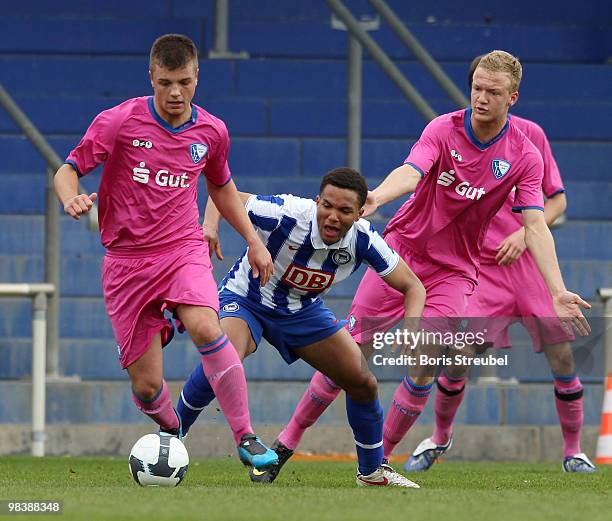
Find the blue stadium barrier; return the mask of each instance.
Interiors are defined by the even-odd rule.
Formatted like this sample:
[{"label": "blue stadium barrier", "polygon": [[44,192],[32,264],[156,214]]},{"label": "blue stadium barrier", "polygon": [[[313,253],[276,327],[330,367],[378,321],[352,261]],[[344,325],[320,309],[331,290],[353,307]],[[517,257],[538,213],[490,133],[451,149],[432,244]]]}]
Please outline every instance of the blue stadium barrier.
[{"label": "blue stadium barrier", "polygon": [[[107,97],[124,99],[151,94],[152,92],[148,72],[148,52],[144,55],[137,57],[104,55],[100,56],[38,55],[0,55],[0,66],[13,72],[2,79],[4,87],[11,93],[22,96],[40,96],[47,97],[51,94],[63,97]],[[230,60],[215,60],[201,59],[199,64],[200,70],[199,90],[197,100],[213,97],[227,97],[235,94],[234,82],[235,72],[234,62]],[[70,75],[71,81],[66,82],[66,74]]]},{"label": "blue stadium barrier", "polygon": [[[113,338],[113,332],[106,311],[102,297],[79,297],[77,298],[62,298],[60,305],[60,338]],[[13,299],[5,298],[0,300],[0,309],[2,313],[0,320],[0,338],[22,337],[31,334],[31,302],[26,299]]]},{"label": "blue stadium barrier", "polygon": [[[346,97],[346,58],[335,60],[323,60],[319,59],[299,60],[272,59],[266,60],[247,60],[236,63],[236,95],[240,96],[287,99],[341,99]],[[579,64],[525,63],[519,106],[525,101],[584,102],[604,102],[609,100],[608,85],[612,78],[612,72],[607,65]],[[381,99],[399,101],[406,99],[401,92],[376,63],[365,59],[363,66],[363,97],[367,100]],[[447,101],[448,97],[422,65],[416,62],[397,61],[396,65],[428,101]],[[440,66],[467,96],[467,72],[472,56],[460,62],[441,62]]]},{"label": "blue stadium barrier", "polygon": [[[612,29],[608,27],[539,25],[513,25],[510,31],[506,25],[499,23],[469,24],[469,32],[464,24],[440,24],[414,23],[407,26],[436,60],[449,61],[470,60],[475,56],[497,48],[505,49],[527,61],[576,62],[604,62],[608,55],[606,42]],[[229,20],[233,48],[248,50],[252,57],[346,58],[347,41],[345,32],[330,29],[330,22],[287,21],[282,24],[272,21],[243,21]],[[378,44],[394,59],[413,59],[413,55],[397,38],[388,26],[382,26],[373,36]],[[538,45],[545,40],[547,45]]]},{"label": "blue stadium barrier", "polygon": [[[1,17],[0,22],[0,32],[5,36],[0,42],[0,53],[72,54],[106,54],[129,55],[139,54],[148,56],[153,40],[166,33],[176,33],[189,34],[197,47],[202,47],[201,24],[198,19],[161,18],[145,19],[139,17],[128,19],[82,18],[77,19],[59,18],[50,19],[43,18]],[[26,33],[29,38],[23,38]]]},{"label": "blue stadium barrier", "polygon": [[[511,387],[507,389],[507,404],[506,411],[508,424],[540,425],[545,424],[553,425],[558,423],[558,418],[555,408],[551,406],[553,402],[554,391],[552,385],[548,386],[523,386]],[[601,416],[601,400],[597,386],[586,385],[584,388],[583,401],[585,424],[592,423],[598,425],[599,421],[595,419]]]},{"label": "blue stadium barrier", "polygon": [[[590,9],[581,9],[577,4],[552,0],[543,0],[535,4],[529,0],[518,0],[513,5],[513,9],[509,10],[502,4],[493,3],[487,0],[474,0],[470,2],[469,8],[452,0],[441,0],[435,3],[408,3],[402,0],[387,0],[387,3],[404,22],[455,23],[491,22],[498,23],[535,25],[554,24],[584,24],[603,25],[612,23],[612,14],[603,0],[596,0],[590,4]],[[262,20],[281,23],[290,20],[301,20],[313,22],[329,22],[331,10],[324,2],[293,2],[279,3],[274,0],[259,0],[255,2],[247,0],[233,0],[230,5],[230,19],[239,21]],[[376,14],[368,0],[345,0],[344,4],[355,16]],[[202,7],[194,13],[205,13]],[[186,3],[191,7],[194,1]],[[187,12],[181,11],[183,15]]]},{"label": "blue stadium barrier", "polygon": [[280,138],[276,139],[266,138],[233,138],[230,130],[231,143],[230,148],[229,163],[235,182],[239,185],[242,179],[250,177],[276,177],[287,179],[288,184],[290,179],[301,174],[301,166],[300,162],[301,148],[299,140],[290,138]]},{"label": "blue stadium barrier", "polygon": [[[606,8],[606,3],[599,0],[590,3],[590,9],[581,9],[575,4],[563,3],[553,0],[544,0],[535,4],[527,0],[518,0],[511,11],[502,5],[485,0],[473,0],[468,9],[450,0],[444,0],[431,4],[425,3],[407,4],[401,0],[386,0],[401,19],[407,22],[451,23],[496,22],[511,24],[585,24],[602,25],[612,23],[612,16]],[[175,18],[212,17],[214,3],[195,0],[152,0],[147,3],[147,8],[144,12],[140,4],[126,4],[119,0],[110,0],[102,5],[91,2],[80,2],[76,0],[64,0],[50,4],[44,0],[26,0],[21,2],[8,4],[3,11],[4,16],[31,16],[34,12],[38,17],[107,18],[166,18],[170,15]],[[280,3],[273,0],[233,0],[230,4],[230,19],[239,21],[266,20],[280,23],[289,20],[304,20],[314,22],[329,21],[331,11],[324,2],[292,2]],[[373,15],[374,10],[367,0],[345,0],[345,5],[356,15]]]},{"label": "blue stadium barrier", "polygon": [[[30,17],[35,13],[37,17],[47,17],[51,18],[62,17],[78,18],[83,17],[116,18],[123,18],[134,17],[141,18],[166,17],[170,9],[170,4],[175,3],[168,0],[147,0],[146,10],[139,3],[127,3],[122,0],[108,0],[102,4],[95,2],[84,2],[80,0],[63,0],[50,3],[44,0],[21,0],[23,1],[10,3],[3,6],[3,16],[25,16]],[[178,3],[186,3],[182,0]]]}]

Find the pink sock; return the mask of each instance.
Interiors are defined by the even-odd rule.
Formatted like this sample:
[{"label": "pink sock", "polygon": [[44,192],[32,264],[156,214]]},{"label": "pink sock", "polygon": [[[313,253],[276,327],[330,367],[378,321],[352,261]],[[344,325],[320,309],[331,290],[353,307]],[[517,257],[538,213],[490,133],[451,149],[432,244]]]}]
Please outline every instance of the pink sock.
[{"label": "pink sock", "polygon": [[581,453],[580,442],[580,435],[583,422],[583,387],[578,377],[574,376],[566,377],[554,377],[555,401],[563,437],[564,453],[564,457],[571,456]]},{"label": "pink sock", "polygon": [[383,437],[384,457],[388,460],[396,445],[401,441],[407,432],[416,421],[426,405],[433,384],[422,386],[415,385],[409,377],[405,377],[396,390],[393,396],[389,407],[389,411],[384,423]]},{"label": "pink sock", "polygon": [[157,395],[152,400],[144,401],[132,391],[132,399],[137,408],[153,419],[162,429],[167,430],[179,429],[179,421],[174,409],[166,381],[162,379],[162,385]]},{"label": "pink sock", "polygon": [[202,364],[204,373],[210,384],[233,433],[236,445],[240,443],[241,437],[245,434],[253,433],[248,405],[248,396],[247,385],[243,365],[233,345],[224,333],[222,336],[209,344],[198,346],[198,350],[202,355]]},{"label": "pink sock", "polygon": [[307,390],[301,399],[288,424],[278,436],[278,440],[289,449],[294,450],[298,445],[306,429],[315,423],[316,421],[339,394],[341,389],[338,387],[329,379],[321,373],[317,371],[312,378],[310,382]]},{"label": "pink sock", "polygon": [[432,437],[432,441],[438,445],[445,445],[448,441],[452,433],[452,425],[459,407],[464,397],[465,381],[464,377],[455,378],[446,376],[443,372],[438,378],[437,383],[438,389],[435,396],[434,408],[435,416],[435,425]]}]

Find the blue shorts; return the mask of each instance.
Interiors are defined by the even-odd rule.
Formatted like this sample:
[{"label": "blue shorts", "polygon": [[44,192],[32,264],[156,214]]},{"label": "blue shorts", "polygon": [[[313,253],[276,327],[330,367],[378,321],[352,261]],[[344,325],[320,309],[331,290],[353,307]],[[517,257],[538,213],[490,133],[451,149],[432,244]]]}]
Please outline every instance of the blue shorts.
[{"label": "blue shorts", "polygon": [[294,362],[300,357],[294,350],[315,343],[332,335],[345,326],[346,321],[337,319],[333,313],[319,300],[309,305],[304,309],[292,314],[279,314],[270,309],[225,289],[219,293],[220,309],[219,318],[234,317],[244,320],[248,325],[255,344],[259,345],[262,337],[277,349],[288,365]]}]

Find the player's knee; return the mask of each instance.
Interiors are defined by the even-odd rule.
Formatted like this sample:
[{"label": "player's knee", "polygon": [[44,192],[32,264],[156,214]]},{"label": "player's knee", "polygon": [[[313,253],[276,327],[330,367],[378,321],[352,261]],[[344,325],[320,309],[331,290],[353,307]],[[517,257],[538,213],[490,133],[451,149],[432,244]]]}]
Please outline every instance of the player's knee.
[{"label": "player's knee", "polygon": [[224,334],[218,323],[199,323],[188,332],[196,346],[200,346],[212,343],[218,339]]},{"label": "player's knee", "polygon": [[132,383],[132,389],[134,394],[142,401],[148,402],[153,400],[159,393],[161,389],[162,383],[150,380],[144,379],[140,380]]},{"label": "player's knee", "polygon": [[418,386],[425,386],[431,384],[433,381],[433,376],[412,376],[410,377],[413,383]]},{"label": "player's knee", "polygon": [[347,385],[346,393],[354,400],[360,402],[369,402],[377,398],[378,386],[375,376],[369,371],[362,373]]}]

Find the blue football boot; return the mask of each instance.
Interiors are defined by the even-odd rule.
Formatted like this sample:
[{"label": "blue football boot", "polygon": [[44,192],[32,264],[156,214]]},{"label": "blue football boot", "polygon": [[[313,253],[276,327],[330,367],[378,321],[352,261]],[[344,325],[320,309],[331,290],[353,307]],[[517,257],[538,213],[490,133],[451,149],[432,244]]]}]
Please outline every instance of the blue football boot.
[{"label": "blue football boot", "polygon": [[437,458],[452,448],[452,435],[446,445],[437,445],[429,438],[422,441],[416,448],[403,467],[406,472],[422,472],[427,470],[433,465]]},{"label": "blue football boot", "polygon": [[267,468],[278,465],[278,456],[276,452],[268,447],[254,434],[243,435],[237,448],[238,454],[241,461],[245,466],[253,467],[258,470]]}]

